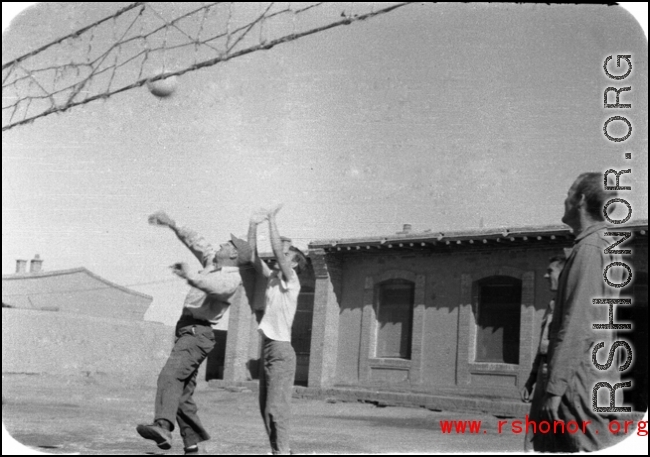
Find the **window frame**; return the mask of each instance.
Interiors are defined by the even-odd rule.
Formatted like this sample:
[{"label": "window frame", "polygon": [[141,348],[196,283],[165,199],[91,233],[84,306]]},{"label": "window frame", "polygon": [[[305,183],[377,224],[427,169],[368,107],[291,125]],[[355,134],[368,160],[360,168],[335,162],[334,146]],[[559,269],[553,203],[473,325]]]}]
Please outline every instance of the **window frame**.
[{"label": "window frame", "polygon": [[[536,305],[536,270],[524,270],[508,266],[498,266],[494,268],[485,269],[461,274],[458,334],[456,377],[458,385],[481,385],[485,382],[497,382],[505,386],[521,386],[529,374],[536,351],[536,339],[533,335],[537,332],[535,323]],[[509,276],[521,280],[521,301],[519,363],[514,364],[487,362],[477,362],[475,357],[477,328],[478,290],[478,281],[492,276]]]},{"label": "window frame", "polygon": [[[392,374],[402,378],[406,384],[416,385],[421,383],[422,365],[423,361],[422,352],[424,344],[425,314],[425,275],[406,270],[386,270],[366,276],[364,287],[364,301],[362,317],[360,349],[359,376],[359,381],[364,384],[383,384],[376,377],[380,372]],[[376,299],[376,285],[391,279],[402,279],[414,283],[414,294],[411,333],[411,359],[376,357],[377,318],[375,305]]]}]

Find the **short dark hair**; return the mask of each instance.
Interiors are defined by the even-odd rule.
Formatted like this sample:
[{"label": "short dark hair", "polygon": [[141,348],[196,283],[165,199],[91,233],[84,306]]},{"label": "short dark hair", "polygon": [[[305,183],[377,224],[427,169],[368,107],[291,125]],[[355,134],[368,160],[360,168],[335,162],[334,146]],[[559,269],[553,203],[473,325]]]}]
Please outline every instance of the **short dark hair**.
[{"label": "short dark hair", "polygon": [[566,262],[567,258],[563,255],[557,255],[549,258],[549,264],[552,263],[557,262],[560,266],[564,266]]},{"label": "short dark hair", "polygon": [[296,272],[299,274],[303,272],[308,268],[309,264],[309,260],[305,254],[299,249],[294,246],[290,246],[289,251],[294,253],[294,258],[297,264],[295,268]]},{"label": "short dark hair", "polygon": [[587,213],[596,220],[601,221],[605,219],[603,212],[604,205],[612,198],[617,196],[617,191],[610,191],[605,189],[606,181],[606,177],[603,173],[593,172],[587,173],[582,173],[576,180],[575,196],[579,198],[580,194],[585,196],[586,206]]}]

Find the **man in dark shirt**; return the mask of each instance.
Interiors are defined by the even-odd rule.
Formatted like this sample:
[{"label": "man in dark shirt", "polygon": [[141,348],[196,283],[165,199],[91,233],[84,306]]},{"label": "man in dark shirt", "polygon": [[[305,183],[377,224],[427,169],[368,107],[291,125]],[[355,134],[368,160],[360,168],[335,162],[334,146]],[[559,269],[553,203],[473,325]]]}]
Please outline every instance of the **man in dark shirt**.
[{"label": "man in dark shirt", "polygon": [[[530,421],[540,422],[541,403],[544,397],[545,387],[548,373],[547,356],[549,341],[549,333],[555,302],[555,298],[551,299],[543,316],[538,349],[529,377],[524,387],[521,391],[522,401],[528,402],[531,401],[531,393],[533,393],[532,401],[529,416]],[[544,277],[548,280],[551,291],[554,295],[557,291],[559,276],[567,259],[563,256],[555,256],[550,259],[547,271]],[[524,450],[529,451],[533,450],[533,442],[535,435],[531,427],[526,433],[524,444]]]}]

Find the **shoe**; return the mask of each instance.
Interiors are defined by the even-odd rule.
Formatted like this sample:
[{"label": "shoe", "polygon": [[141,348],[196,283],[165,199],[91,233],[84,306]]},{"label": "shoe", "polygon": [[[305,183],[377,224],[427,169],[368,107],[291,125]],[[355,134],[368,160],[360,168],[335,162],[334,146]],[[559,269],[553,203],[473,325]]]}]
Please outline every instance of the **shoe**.
[{"label": "shoe", "polygon": [[155,424],[145,425],[139,424],[136,429],[140,436],[146,439],[154,440],[160,449],[167,450],[171,449],[172,436],[171,432]]},{"label": "shoe", "polygon": [[185,447],[184,450],[184,454],[187,455],[198,455],[200,454],[200,450],[198,445],[193,445],[195,446]]}]

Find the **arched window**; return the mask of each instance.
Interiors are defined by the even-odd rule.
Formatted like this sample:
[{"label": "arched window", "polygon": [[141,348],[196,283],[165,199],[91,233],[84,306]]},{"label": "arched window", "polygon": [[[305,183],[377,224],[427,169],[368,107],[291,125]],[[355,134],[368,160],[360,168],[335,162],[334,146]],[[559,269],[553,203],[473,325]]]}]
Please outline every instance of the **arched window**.
[{"label": "arched window", "polygon": [[478,281],[478,305],[476,351],[475,362],[484,362],[518,364],[519,360],[521,306],[521,297],[522,285],[521,280],[507,276],[492,276]]},{"label": "arched window", "polygon": [[415,283],[402,279],[390,279],[379,283],[377,293],[377,331],[376,358],[395,358],[410,359],[411,355],[412,324],[413,316]]}]

